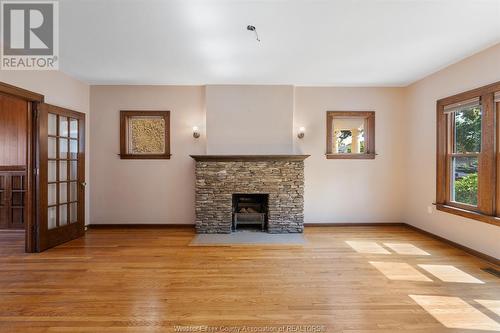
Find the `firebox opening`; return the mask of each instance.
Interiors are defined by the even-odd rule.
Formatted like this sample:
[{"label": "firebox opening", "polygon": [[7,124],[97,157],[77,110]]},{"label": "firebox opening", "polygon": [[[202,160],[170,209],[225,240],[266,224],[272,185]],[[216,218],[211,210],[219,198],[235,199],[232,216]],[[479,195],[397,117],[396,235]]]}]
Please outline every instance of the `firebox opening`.
[{"label": "firebox opening", "polygon": [[232,194],[233,204],[232,206],[233,210],[233,230],[250,229],[258,229],[264,232],[267,228],[268,212],[268,194]]}]

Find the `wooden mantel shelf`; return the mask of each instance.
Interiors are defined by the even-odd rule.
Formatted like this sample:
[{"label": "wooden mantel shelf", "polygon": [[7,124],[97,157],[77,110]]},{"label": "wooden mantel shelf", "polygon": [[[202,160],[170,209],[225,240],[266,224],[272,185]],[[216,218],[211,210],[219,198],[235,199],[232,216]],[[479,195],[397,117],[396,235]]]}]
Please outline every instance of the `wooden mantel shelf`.
[{"label": "wooden mantel shelf", "polygon": [[260,161],[299,161],[304,160],[311,155],[300,155],[294,154],[292,155],[190,155],[194,160],[199,161]]}]

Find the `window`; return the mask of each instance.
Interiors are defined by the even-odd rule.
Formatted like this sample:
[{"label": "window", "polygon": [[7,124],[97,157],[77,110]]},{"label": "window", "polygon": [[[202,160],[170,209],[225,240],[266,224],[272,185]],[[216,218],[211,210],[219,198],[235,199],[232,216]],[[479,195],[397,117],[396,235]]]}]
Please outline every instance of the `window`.
[{"label": "window", "polygon": [[337,111],[327,111],[327,148],[326,157],[329,159],[371,159],[375,158],[375,112]]},{"label": "window", "polygon": [[500,226],[500,157],[498,145],[500,132],[500,128],[498,124],[500,104],[500,82],[437,101],[437,189],[436,205],[440,210]]},{"label": "window", "polygon": [[120,159],[170,159],[170,111],[120,111]]}]

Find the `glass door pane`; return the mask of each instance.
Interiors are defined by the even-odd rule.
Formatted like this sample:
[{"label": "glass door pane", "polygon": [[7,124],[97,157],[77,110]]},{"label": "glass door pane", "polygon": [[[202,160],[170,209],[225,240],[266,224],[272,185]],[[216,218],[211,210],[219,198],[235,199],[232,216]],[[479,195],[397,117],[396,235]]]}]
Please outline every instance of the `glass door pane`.
[{"label": "glass door pane", "polygon": [[57,115],[53,114],[49,114],[48,117],[48,135],[57,136]]},{"label": "glass door pane", "polygon": [[68,129],[68,119],[67,117],[59,116],[59,136],[64,137],[68,137],[69,130]]},{"label": "glass door pane", "polygon": [[70,223],[74,223],[77,222],[78,210],[78,204],[75,202],[70,204]]},{"label": "glass door pane", "polygon": [[70,156],[71,159],[75,159],[77,158],[78,150],[78,141],[75,139],[71,139],[69,140],[70,144],[69,150]]},{"label": "glass door pane", "polygon": [[68,157],[68,140],[63,138],[60,138],[59,141],[59,155],[58,153],[59,158],[63,159],[67,159]]},{"label": "glass door pane", "polygon": [[70,119],[70,137],[73,138],[78,138],[78,120],[76,119]]},{"label": "glass door pane", "polygon": [[48,204],[49,206],[56,205],[57,203],[57,185],[55,184],[48,184]]},{"label": "glass door pane", "polygon": [[77,197],[78,191],[78,187],[77,182],[71,182],[70,185],[70,201],[73,202],[74,202],[78,200],[78,195]]},{"label": "glass door pane", "polygon": [[49,207],[48,210],[48,228],[49,230],[54,229],[57,227],[56,216],[56,207]]}]

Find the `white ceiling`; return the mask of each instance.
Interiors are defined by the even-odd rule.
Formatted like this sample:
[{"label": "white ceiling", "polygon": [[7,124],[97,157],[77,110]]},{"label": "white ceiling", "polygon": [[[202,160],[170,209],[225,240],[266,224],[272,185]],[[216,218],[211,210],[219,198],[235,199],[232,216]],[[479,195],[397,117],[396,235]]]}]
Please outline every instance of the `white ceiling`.
[{"label": "white ceiling", "polygon": [[[404,86],[483,49],[500,42],[500,0],[233,0],[148,0],[60,0],[60,50],[61,70],[73,76],[93,84],[274,84],[360,86]],[[246,30],[248,23],[256,26],[262,41],[258,43],[252,33]]]}]

